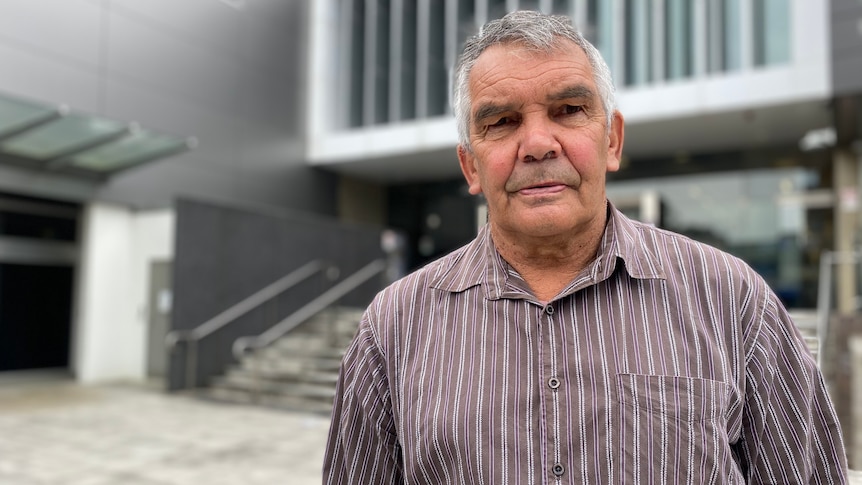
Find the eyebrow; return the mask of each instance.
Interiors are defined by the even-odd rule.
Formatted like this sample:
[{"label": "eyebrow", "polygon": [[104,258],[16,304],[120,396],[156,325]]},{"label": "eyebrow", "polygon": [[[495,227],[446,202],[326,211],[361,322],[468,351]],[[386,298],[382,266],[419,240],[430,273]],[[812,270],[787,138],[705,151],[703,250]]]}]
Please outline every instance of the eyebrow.
[{"label": "eyebrow", "polygon": [[590,100],[595,97],[595,92],[590,88],[584,85],[577,85],[569,86],[559,91],[548,96],[548,101],[559,101],[568,99],[579,98]]},{"label": "eyebrow", "polygon": [[[580,84],[566,87],[559,91],[550,94],[547,98],[548,101],[559,101],[571,99],[581,99],[592,100],[596,95],[592,89],[584,85]],[[490,118],[515,110],[515,104],[501,104],[485,103],[478,106],[473,117],[473,123],[478,125],[484,120]]]},{"label": "eyebrow", "polygon": [[503,113],[512,111],[514,109],[514,105],[510,104],[504,105],[499,105],[490,103],[486,103],[478,106],[472,120],[475,124],[479,124],[483,120],[494,117]]}]

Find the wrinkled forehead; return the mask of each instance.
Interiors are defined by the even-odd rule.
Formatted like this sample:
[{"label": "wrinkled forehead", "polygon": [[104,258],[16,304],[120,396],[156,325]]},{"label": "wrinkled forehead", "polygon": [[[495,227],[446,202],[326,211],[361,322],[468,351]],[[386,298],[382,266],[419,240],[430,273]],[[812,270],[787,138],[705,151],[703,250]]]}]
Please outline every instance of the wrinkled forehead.
[{"label": "wrinkled forehead", "polygon": [[[468,80],[471,84],[478,66],[478,71],[500,66],[494,66],[502,59],[506,59],[506,62],[516,62],[520,59],[525,60],[538,58],[551,59],[562,59],[585,63],[592,70],[587,56],[583,49],[572,40],[562,37],[557,37],[551,45],[538,45],[520,40],[500,42],[487,47],[476,59],[470,69]],[[504,57],[504,53],[509,55]],[[490,62],[489,58],[494,58]]]},{"label": "wrinkled forehead", "polygon": [[533,42],[529,40],[521,39],[502,40],[486,47],[476,59],[476,63],[489,51],[494,50],[517,51],[528,55],[549,57],[558,56],[586,56],[586,54],[580,46],[572,40],[568,38],[560,36],[556,36],[549,43],[541,42]]},{"label": "wrinkled forehead", "polygon": [[468,81],[468,96],[474,97],[477,86],[486,85],[498,76],[505,77],[509,76],[525,79],[541,77],[544,71],[541,67],[537,69],[535,61],[550,61],[551,64],[571,66],[594,81],[594,75],[592,67],[586,54],[583,49],[572,41],[561,37],[558,42],[550,46],[537,46],[522,42],[499,43],[488,47],[477,57],[470,71]]}]

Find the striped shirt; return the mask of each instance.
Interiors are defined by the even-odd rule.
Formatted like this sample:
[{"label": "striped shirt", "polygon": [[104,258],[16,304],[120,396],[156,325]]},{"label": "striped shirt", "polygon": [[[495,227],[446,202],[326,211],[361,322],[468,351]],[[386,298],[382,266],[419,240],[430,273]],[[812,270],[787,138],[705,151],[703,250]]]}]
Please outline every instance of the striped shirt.
[{"label": "striped shirt", "polygon": [[839,425],[819,370],[784,308],[765,282],[741,260],[676,234],[632,221],[610,206],[608,223],[597,258],[547,305],[534,298],[524,280],[497,254],[487,227],[468,245],[402,279],[381,292],[367,310],[342,364],[324,467],[323,483],[334,484],[672,484],[846,484],[846,461]]}]

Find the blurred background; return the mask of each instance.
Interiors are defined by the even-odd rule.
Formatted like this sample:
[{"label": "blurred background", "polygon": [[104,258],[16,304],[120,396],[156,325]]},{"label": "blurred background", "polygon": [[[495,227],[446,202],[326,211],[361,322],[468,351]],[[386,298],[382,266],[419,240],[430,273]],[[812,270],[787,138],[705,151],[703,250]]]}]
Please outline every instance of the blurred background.
[{"label": "blurred background", "polygon": [[456,129],[448,102],[452,67],[464,40],[487,21],[517,8],[567,14],[605,56],[617,82],[619,107],[627,121],[623,168],[609,178],[609,199],[631,216],[717,246],[742,258],[763,275],[790,310],[825,373],[843,425],[853,468],[862,468],[862,273],[860,187],[862,180],[862,0],[46,0],[2,0],[0,14],[0,377],[33,375],[47,369],[80,386],[140,382],[163,393],[327,416],[340,356],[364,306],[385,283],[468,242],[486,216],[482,200],[468,195],[455,155]]}]

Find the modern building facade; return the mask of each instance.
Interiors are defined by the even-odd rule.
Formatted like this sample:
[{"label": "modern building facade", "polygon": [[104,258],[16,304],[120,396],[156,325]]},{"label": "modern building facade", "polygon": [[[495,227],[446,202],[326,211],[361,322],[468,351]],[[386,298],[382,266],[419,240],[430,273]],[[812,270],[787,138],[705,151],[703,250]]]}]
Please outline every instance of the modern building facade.
[{"label": "modern building facade", "polygon": [[[823,251],[853,251],[859,244],[859,97],[862,92],[862,6],[856,0],[532,0],[8,0],[0,4],[0,188],[0,296],[25,310],[0,314],[0,346],[15,341],[25,354],[52,347],[41,364],[20,359],[4,363],[0,370],[67,365],[81,382],[142,378],[154,373],[152,351],[170,325],[172,264],[175,253],[176,200],[189,197],[247,209],[288,210],[403,231],[411,267],[445,253],[471,238],[483,217],[481,201],[467,195],[455,155],[456,131],[448,101],[452,68],[463,40],[486,21],[522,7],[570,15],[608,60],[617,82],[619,106],[626,119],[625,166],[609,180],[609,197],[633,216],[720,246],[744,258],[763,274],[792,309],[816,308],[819,266]],[[142,133],[175,143],[174,150],[154,150],[117,166],[108,164],[113,144]],[[52,294],[54,314],[41,316],[20,294]],[[853,267],[842,273],[845,305],[855,305]]]},{"label": "modern building facade", "polygon": [[[462,188],[455,154],[456,132],[448,101],[452,68],[463,40],[486,21],[519,7],[569,15],[604,55],[616,79],[619,107],[627,121],[623,170],[611,176],[609,198],[634,216],[706,241],[743,257],[767,278],[790,308],[815,308],[820,254],[827,250],[849,250],[856,246],[859,153],[851,145],[859,136],[858,86],[840,87],[859,79],[859,4],[850,1],[738,0],[714,1],[663,0],[521,1],[513,0],[352,0],[314,3],[310,76],[308,148],[309,163],[378,189],[390,203],[381,209],[379,221],[405,228],[410,234],[416,264],[451,249],[450,240],[468,238],[476,220],[455,215],[470,207]],[[833,35],[841,35],[844,46],[833,46]],[[415,210],[404,218],[405,206]]]}]

